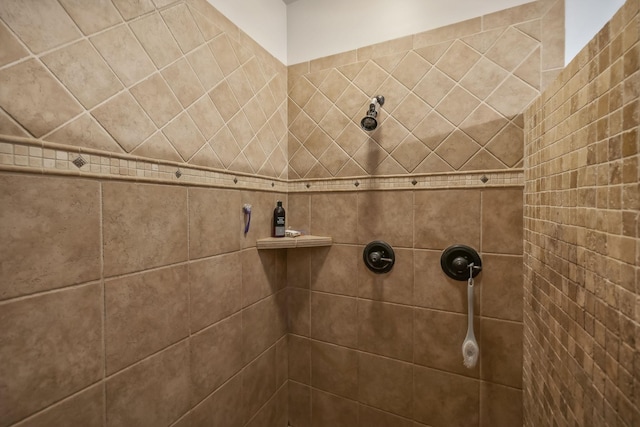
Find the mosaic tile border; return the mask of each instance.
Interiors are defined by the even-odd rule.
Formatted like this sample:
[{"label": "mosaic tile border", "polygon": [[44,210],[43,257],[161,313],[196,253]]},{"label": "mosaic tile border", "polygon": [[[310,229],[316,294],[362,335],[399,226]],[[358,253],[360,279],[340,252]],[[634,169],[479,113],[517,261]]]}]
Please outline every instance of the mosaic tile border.
[{"label": "mosaic tile border", "polygon": [[286,180],[234,173],[180,163],[143,158],[125,154],[109,153],[26,138],[0,136],[0,171],[11,171],[57,175],[64,175],[145,182],[229,188],[237,188],[294,193],[306,192],[386,190],[411,189],[435,189],[450,188],[524,186],[524,174],[522,170],[495,171],[478,171],[465,173],[453,172],[437,174],[339,178],[308,180]]}]

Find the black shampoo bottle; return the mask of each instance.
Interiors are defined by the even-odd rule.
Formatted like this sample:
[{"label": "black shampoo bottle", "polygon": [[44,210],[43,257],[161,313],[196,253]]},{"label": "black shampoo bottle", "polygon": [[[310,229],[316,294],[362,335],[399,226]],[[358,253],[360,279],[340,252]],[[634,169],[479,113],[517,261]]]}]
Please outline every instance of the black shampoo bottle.
[{"label": "black shampoo bottle", "polygon": [[273,237],[285,237],[285,211],[283,207],[281,201],[277,201],[277,206],[274,210],[273,221],[273,234],[272,232]]}]

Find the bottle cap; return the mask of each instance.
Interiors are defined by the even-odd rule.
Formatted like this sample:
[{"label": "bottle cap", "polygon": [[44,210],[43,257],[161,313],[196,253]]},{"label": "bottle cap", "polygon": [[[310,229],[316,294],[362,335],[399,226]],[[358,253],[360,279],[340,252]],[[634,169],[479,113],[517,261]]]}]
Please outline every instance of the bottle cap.
[{"label": "bottle cap", "polygon": [[277,201],[277,205],[278,207],[282,207],[282,201]]}]

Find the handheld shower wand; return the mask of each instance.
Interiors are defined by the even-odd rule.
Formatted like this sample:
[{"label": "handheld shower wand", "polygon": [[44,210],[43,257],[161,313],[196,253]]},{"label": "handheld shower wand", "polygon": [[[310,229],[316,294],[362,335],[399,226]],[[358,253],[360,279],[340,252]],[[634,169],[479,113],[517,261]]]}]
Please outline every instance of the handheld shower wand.
[{"label": "handheld shower wand", "polygon": [[372,131],[376,129],[378,125],[377,117],[379,108],[384,104],[385,99],[383,95],[378,95],[371,100],[368,110],[365,117],[361,121],[361,128],[366,131]]},{"label": "handheld shower wand", "polygon": [[467,333],[462,345],[463,363],[465,367],[472,368],[476,366],[479,353],[479,348],[474,334],[473,317],[474,293],[474,283],[473,276],[474,264],[470,263],[468,267],[469,269],[469,274],[467,290],[468,304],[468,322]]}]

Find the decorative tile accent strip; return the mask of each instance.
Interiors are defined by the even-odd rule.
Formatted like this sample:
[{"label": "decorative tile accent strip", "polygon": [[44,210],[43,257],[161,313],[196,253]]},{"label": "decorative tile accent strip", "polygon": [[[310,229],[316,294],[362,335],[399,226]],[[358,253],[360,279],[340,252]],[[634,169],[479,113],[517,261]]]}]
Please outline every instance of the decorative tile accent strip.
[{"label": "decorative tile accent strip", "polygon": [[140,158],[126,154],[106,153],[90,149],[67,146],[33,139],[2,136],[0,140],[0,171],[17,171],[48,174],[82,176],[111,179],[232,188],[244,188],[284,192],[312,192],[368,190],[387,190],[408,189],[524,186],[523,170],[495,171],[486,171],[463,173],[455,172],[432,174],[384,176],[348,178],[336,178],[313,180],[285,180],[227,172],[173,162]]}]

